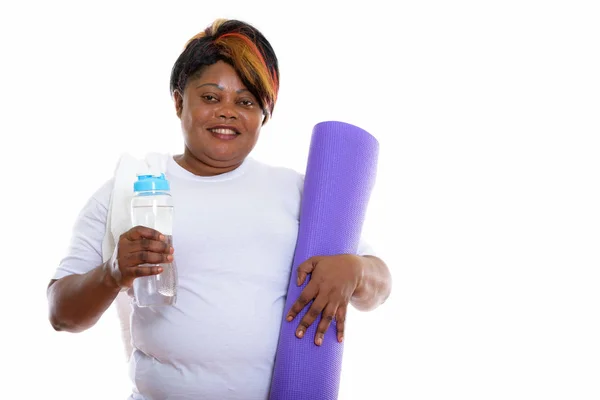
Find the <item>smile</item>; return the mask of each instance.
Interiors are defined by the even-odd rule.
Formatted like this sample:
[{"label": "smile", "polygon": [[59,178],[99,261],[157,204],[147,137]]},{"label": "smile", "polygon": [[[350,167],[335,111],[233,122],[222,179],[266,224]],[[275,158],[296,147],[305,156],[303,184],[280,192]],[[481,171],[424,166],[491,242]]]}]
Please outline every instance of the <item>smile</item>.
[{"label": "smile", "polygon": [[220,128],[217,128],[213,129],[209,129],[210,132],[221,135],[235,135],[239,133],[231,129]]},{"label": "smile", "polygon": [[238,132],[232,129],[228,128],[212,128],[207,131],[211,132],[212,136],[218,139],[223,140],[232,140],[236,139],[239,134]]}]

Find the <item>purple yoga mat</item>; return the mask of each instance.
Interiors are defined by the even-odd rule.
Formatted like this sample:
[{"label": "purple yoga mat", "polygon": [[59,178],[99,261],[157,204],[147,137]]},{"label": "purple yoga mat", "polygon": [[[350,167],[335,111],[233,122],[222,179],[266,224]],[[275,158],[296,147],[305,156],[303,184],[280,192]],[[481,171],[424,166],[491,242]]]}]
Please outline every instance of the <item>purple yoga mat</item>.
[{"label": "purple yoga mat", "polygon": [[313,130],[305,178],[298,237],[277,350],[269,400],[335,400],[338,396],[343,350],[343,343],[337,343],[335,318],[330,326],[320,347],[313,343],[320,317],[315,321],[300,340],[295,335],[297,326],[309,308],[309,303],[292,322],[285,321],[285,316],[310,279],[299,288],[296,283],[298,265],[313,256],[351,253],[356,254],[368,203],[375,181],[379,146],[377,140],[363,129],[344,122],[328,121],[317,124]]}]

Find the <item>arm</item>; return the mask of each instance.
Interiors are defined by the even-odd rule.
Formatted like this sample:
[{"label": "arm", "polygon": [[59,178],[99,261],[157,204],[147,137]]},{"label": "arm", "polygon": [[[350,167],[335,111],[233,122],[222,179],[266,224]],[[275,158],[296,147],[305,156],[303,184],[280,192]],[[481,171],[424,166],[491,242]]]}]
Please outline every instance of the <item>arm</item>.
[{"label": "arm", "polygon": [[52,280],[49,285],[47,291],[49,306],[49,320],[55,330],[59,331],[80,332],[90,328],[97,322],[119,293],[120,288],[111,277],[109,268],[103,264],[84,274],[73,274],[57,280]]},{"label": "arm", "polygon": [[360,268],[362,272],[357,288],[353,292],[350,302],[356,309],[363,311],[369,311],[374,309],[385,302],[391,293],[392,281],[391,274],[386,264],[380,258],[368,255],[360,257]]},{"label": "arm", "polygon": [[74,224],[70,246],[65,258],[61,262],[57,279],[52,279],[47,289],[47,295],[49,310],[49,320],[54,329],[59,331],[80,332],[89,328],[95,324],[110,305],[118,293],[115,284],[109,280],[111,272],[102,258],[102,245],[108,213],[108,206],[114,181],[110,180],[100,187],[88,201],[80,212]]},{"label": "arm", "polygon": [[[158,264],[172,262],[174,249],[169,245],[164,235],[153,229],[141,226],[137,226],[121,235],[111,259],[88,272],[84,274],[73,274],[55,281],[51,281],[47,291],[50,313],[50,322],[55,329],[73,332],[82,332],[95,324],[119,293],[121,289],[128,289],[132,287],[134,279],[145,276],[156,275],[162,272],[162,268]],[[144,266],[150,263],[154,266]]]},{"label": "arm", "polygon": [[321,345],[325,334],[332,320],[336,318],[337,338],[339,342],[343,341],[347,308],[349,303],[359,310],[372,310],[384,302],[388,297],[391,291],[391,274],[385,263],[379,258],[372,256],[361,256],[350,254],[342,254],[330,256],[318,256],[312,257],[298,266],[297,285],[302,285],[310,273],[311,278],[297,300],[288,312],[286,319],[289,323],[312,301],[309,309],[299,323],[296,334],[299,338],[303,337],[305,332],[318,317],[322,316],[317,328],[315,344]]}]

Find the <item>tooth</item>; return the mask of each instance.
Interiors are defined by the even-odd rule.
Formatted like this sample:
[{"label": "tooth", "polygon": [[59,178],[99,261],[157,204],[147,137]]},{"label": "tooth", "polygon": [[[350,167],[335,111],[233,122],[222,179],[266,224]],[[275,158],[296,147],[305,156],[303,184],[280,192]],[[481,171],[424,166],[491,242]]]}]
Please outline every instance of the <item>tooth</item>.
[{"label": "tooth", "polygon": [[233,135],[236,133],[232,130],[228,129],[212,129],[212,131],[219,134]]}]

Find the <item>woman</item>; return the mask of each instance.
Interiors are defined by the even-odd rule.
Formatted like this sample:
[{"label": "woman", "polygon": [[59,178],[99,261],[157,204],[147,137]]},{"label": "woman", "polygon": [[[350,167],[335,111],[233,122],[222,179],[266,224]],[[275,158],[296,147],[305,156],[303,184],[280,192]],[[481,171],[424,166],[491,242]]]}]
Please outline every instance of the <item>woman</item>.
[{"label": "woman", "polygon": [[[109,226],[115,212],[111,202],[119,195],[115,178],[104,184],[91,198],[77,218],[68,255],[62,260],[48,288],[50,320],[55,329],[78,333],[92,327],[115,299],[125,297],[131,310],[131,329],[126,341],[133,346],[130,361],[133,389],[130,399],[267,399],[281,321],[284,311],[289,322],[297,324],[296,337],[301,338],[308,327],[322,314],[314,341],[319,346],[332,318],[337,319],[337,340],[343,341],[345,315],[349,303],[361,310],[373,309],[385,301],[391,290],[390,273],[384,262],[369,253],[368,246],[362,242],[358,255],[341,255],[313,258],[300,265],[297,272],[299,285],[311,273],[311,280],[291,310],[283,310],[297,236],[303,176],[290,169],[266,165],[248,157],[258,139],[261,128],[271,117],[277,97],[279,74],[277,59],[269,43],[259,31],[244,22],[232,20],[218,20],[190,40],[174,65],[171,77],[171,90],[177,115],[181,121],[185,146],[182,154],[163,159],[166,176],[170,181],[175,210],[172,247],[158,231],[143,227],[117,230]],[[161,273],[158,267],[140,267],[139,264],[172,262],[176,257],[179,285],[176,306],[140,308],[130,303],[132,282],[138,277]],[[308,313],[298,322],[293,318],[313,299]]]}]

